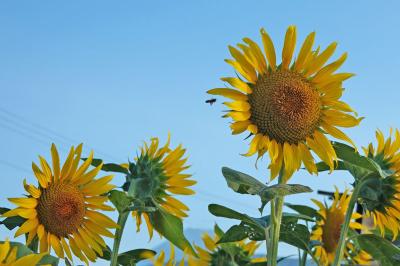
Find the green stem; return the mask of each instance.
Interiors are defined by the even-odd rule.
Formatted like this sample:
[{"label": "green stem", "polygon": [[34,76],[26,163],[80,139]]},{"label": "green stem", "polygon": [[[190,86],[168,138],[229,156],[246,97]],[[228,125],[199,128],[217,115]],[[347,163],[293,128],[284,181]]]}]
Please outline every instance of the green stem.
[{"label": "green stem", "polygon": [[343,256],[346,239],[348,232],[349,227],[355,204],[356,204],[358,197],[358,195],[363,185],[369,180],[365,179],[361,181],[356,183],[346,212],[344,223],[342,224],[340,237],[337,248],[335,256],[334,262],[331,266],[339,266],[342,258]]},{"label": "green stem", "polygon": [[266,243],[267,251],[267,265],[270,266],[272,265],[272,242],[270,238],[270,232],[272,232],[273,224],[272,220],[274,219],[275,209],[275,202],[273,199],[270,203],[271,205],[270,224],[270,225],[265,228]]},{"label": "green stem", "polygon": [[[284,197],[279,196],[271,201],[271,215],[270,232],[271,238],[269,239],[268,258],[267,262],[268,266],[277,266],[278,252],[279,241],[280,233],[280,229],[283,209]],[[278,183],[280,184],[284,183],[283,179],[284,171],[283,171],[284,167],[283,165],[280,173]]]},{"label": "green stem", "polygon": [[301,258],[300,265],[301,266],[306,266],[307,256],[307,252],[305,251],[304,250]]},{"label": "green stem", "polygon": [[123,232],[127,219],[129,215],[129,212],[122,212],[124,213],[120,213],[118,217],[118,222],[119,228],[116,229],[113,247],[111,258],[110,266],[117,266],[118,264],[117,259],[118,261],[118,257],[120,244],[122,237]]}]

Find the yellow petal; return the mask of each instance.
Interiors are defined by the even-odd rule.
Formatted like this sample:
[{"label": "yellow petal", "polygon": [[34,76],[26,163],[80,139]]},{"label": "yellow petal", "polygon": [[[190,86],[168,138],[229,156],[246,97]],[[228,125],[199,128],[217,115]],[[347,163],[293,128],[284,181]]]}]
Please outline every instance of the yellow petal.
[{"label": "yellow petal", "polygon": [[249,111],[250,109],[250,104],[248,102],[244,101],[236,101],[234,102],[225,102],[224,105],[225,105],[231,109],[237,111]]},{"label": "yellow petal", "polygon": [[56,147],[54,143],[53,143],[51,147],[52,165],[53,165],[54,177],[55,180],[58,180],[60,176],[60,164],[59,155]]},{"label": "yellow petal", "polygon": [[255,70],[245,57],[240,51],[235,48],[231,46],[229,46],[229,50],[231,54],[234,58],[240,65],[246,74],[246,79],[253,82],[254,84],[257,80],[257,75]]},{"label": "yellow petal", "polygon": [[74,153],[75,151],[73,146],[72,148],[71,146],[70,151],[67,157],[61,170],[60,177],[60,179],[64,179],[71,178],[68,174],[69,174],[70,169],[72,165]]},{"label": "yellow petal", "polygon": [[33,230],[33,229],[38,227],[39,223],[38,219],[36,218],[34,219],[30,219],[24,222],[16,232],[15,235],[15,237],[17,237],[21,235],[29,232]]},{"label": "yellow petal", "polygon": [[323,119],[327,124],[331,124],[335,126],[346,127],[352,127],[356,126],[361,122],[363,118],[356,118],[351,115],[342,112],[337,110],[324,110],[323,113]]},{"label": "yellow petal", "polygon": [[[247,80],[251,83],[254,84],[256,83],[256,77],[253,76],[253,74],[249,74],[246,70],[244,70],[242,65],[238,62],[234,60],[226,59],[225,62],[232,66],[235,70]],[[255,71],[254,72],[255,74]]]},{"label": "yellow petal", "polygon": [[324,67],[320,70],[317,73],[312,79],[313,82],[317,84],[321,82],[323,82],[334,72],[344,63],[347,57],[347,53],[344,53],[339,59]]},{"label": "yellow petal", "polygon": [[270,37],[264,29],[261,29],[260,31],[262,38],[262,40],[266,56],[267,59],[272,70],[275,70],[276,68],[276,55],[274,46],[272,41]]},{"label": "yellow petal", "polygon": [[296,44],[296,27],[294,26],[289,26],[286,33],[285,37],[284,46],[282,52],[282,65],[283,69],[288,69],[290,62],[291,62],[294,51]]},{"label": "yellow petal", "polygon": [[256,59],[257,64],[259,73],[266,73],[267,69],[266,67],[267,65],[265,58],[259,46],[253,41],[249,38],[243,38],[244,42],[248,44],[252,53]]},{"label": "yellow petal", "polygon": [[47,188],[49,180],[48,179],[40,169],[35,163],[32,163],[32,169],[41,187],[46,188]]},{"label": "yellow petal", "polygon": [[35,208],[37,206],[38,202],[35,198],[9,198],[8,200],[13,203],[21,207],[26,208]]},{"label": "yellow petal", "polygon": [[248,151],[245,155],[244,153],[243,155],[248,157],[254,155],[258,150],[258,143],[261,139],[263,135],[261,134],[257,134],[252,140],[250,144],[250,146]]},{"label": "yellow petal", "polygon": [[62,245],[58,237],[52,234],[50,234],[49,241],[50,239],[50,243],[54,250],[56,254],[59,258],[64,258],[64,253]]},{"label": "yellow petal", "polygon": [[251,115],[252,114],[248,111],[241,112],[237,111],[230,111],[232,112],[228,112],[225,116],[227,117],[231,117],[234,121],[245,121],[249,119]]},{"label": "yellow petal", "polygon": [[238,121],[234,122],[230,125],[232,132],[233,135],[239,134],[245,131],[251,123],[249,120],[244,120],[246,121]]},{"label": "yellow petal", "polygon": [[215,88],[217,89],[212,89],[206,92],[213,95],[220,95],[234,100],[243,101],[247,101],[247,99],[248,99],[246,95],[236,90],[225,88]]},{"label": "yellow petal", "polygon": [[357,148],[354,142],[343,132],[337,128],[328,124],[324,122],[322,122],[321,125],[324,130],[329,134],[335,138],[343,140],[349,143],[357,150]]},{"label": "yellow petal", "polygon": [[226,78],[221,78],[221,80],[228,83],[232,86],[238,89],[247,94],[251,94],[252,92],[252,90],[249,85],[245,82],[238,78],[230,77],[224,77]]},{"label": "yellow petal", "polygon": [[315,32],[311,32],[306,38],[301,48],[297,59],[295,63],[294,68],[297,71],[301,71],[304,65],[306,59],[309,55],[311,52],[315,37]]},{"label": "yellow petal", "polygon": [[336,49],[337,45],[337,43],[335,42],[333,42],[319,55],[311,62],[310,61],[310,65],[307,70],[305,74],[307,77],[318,71],[329,59],[332,55]]}]

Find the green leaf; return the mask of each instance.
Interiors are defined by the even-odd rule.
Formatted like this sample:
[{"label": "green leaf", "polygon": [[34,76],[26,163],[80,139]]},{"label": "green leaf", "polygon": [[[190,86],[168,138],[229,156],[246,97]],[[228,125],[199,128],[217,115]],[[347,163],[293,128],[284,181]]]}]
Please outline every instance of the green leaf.
[{"label": "green leaf", "polygon": [[282,241],[295,247],[308,251],[310,238],[310,233],[306,225],[295,223],[296,222],[287,223],[283,222],[281,225],[280,237],[280,241]]},{"label": "green leaf", "polygon": [[[102,171],[111,172],[115,172],[120,173],[129,174],[129,173],[128,169],[125,168],[118,164],[112,163],[104,163],[102,167]],[[103,160],[95,158],[94,158],[91,163],[91,165],[96,167],[100,165],[103,161]],[[88,159],[86,158],[80,158],[85,161]]]},{"label": "green leaf", "polygon": [[249,230],[249,228],[242,224],[240,225],[235,225],[228,229],[219,240],[218,243],[224,243],[240,241],[244,239],[248,238],[248,237],[250,233],[248,230]]},{"label": "green leaf", "polygon": [[[221,243],[239,241],[247,238],[258,241],[265,240],[265,228],[269,227],[270,223],[270,215],[259,218],[254,218],[242,213],[240,213],[224,206],[213,204],[209,204],[209,212],[216,216],[239,220],[241,221],[241,224],[232,226],[218,242]],[[310,234],[307,227],[301,224],[297,224],[298,220],[313,221],[315,220],[308,215],[292,213],[282,213],[280,240],[294,246],[304,250],[309,251]]]},{"label": "green leaf", "polygon": [[362,249],[369,253],[375,260],[379,261],[381,265],[389,266],[393,266],[400,265],[400,249],[394,245],[389,241],[379,236],[372,234],[365,234],[357,236],[358,243]]},{"label": "green leaf", "polygon": [[237,171],[227,167],[223,167],[222,170],[223,175],[225,178],[229,187],[238,193],[244,194],[257,195],[261,198],[262,205],[260,209],[261,213],[266,204],[273,199],[277,197],[281,197],[293,194],[303,193],[308,192],[312,192],[311,188],[302,185],[296,184],[280,184],[269,186],[262,183],[253,177],[244,173]]},{"label": "green leaf", "polygon": [[9,208],[1,207],[0,208],[0,215],[1,215],[5,213],[10,210]]},{"label": "green leaf", "polygon": [[0,224],[3,224],[7,229],[12,230],[17,227],[21,226],[26,220],[26,219],[19,216],[14,216],[12,217],[8,217],[2,221],[1,220]]},{"label": "green leaf", "polygon": [[134,249],[136,250],[132,250],[119,254],[118,257],[118,263],[124,266],[133,265],[138,262],[144,260],[148,259],[155,256],[156,252],[152,250],[146,249]]},{"label": "green leaf", "polygon": [[53,266],[57,266],[59,263],[59,258],[49,255],[46,255],[40,260],[39,265],[47,265],[49,264]]},{"label": "green leaf", "polygon": [[240,213],[227,207],[221,205],[215,204],[210,204],[208,207],[209,212],[214,215],[214,216],[227,218],[232,219],[240,220],[248,224],[254,225],[255,226],[262,230],[264,230],[264,228],[257,219],[258,218],[253,218],[245,214]]},{"label": "green leaf", "polygon": [[[319,161],[316,165],[318,172],[330,171],[330,169],[329,165],[322,161],[320,163]],[[344,165],[343,161],[338,161],[336,165],[335,166],[334,170],[347,170],[345,166]]]},{"label": "green leaf", "polygon": [[338,158],[342,160],[344,168],[348,170],[356,179],[361,179],[369,176],[375,173],[378,173],[380,168],[379,165],[375,164],[368,158],[359,154],[354,148],[345,144],[337,142],[333,142],[333,146]]},{"label": "green leaf", "polygon": [[235,192],[243,194],[260,195],[261,195],[262,191],[267,188],[267,186],[253,177],[244,173],[231,169],[227,167],[223,167],[222,169],[222,173],[226,180],[229,187],[233,189]]},{"label": "green leaf", "polygon": [[292,209],[292,210],[296,211],[300,214],[306,215],[306,216],[314,218],[319,216],[318,212],[314,208],[307,206],[303,205],[299,205],[287,203],[285,203],[285,206]]},{"label": "green leaf", "polygon": [[178,218],[170,214],[162,209],[157,210],[159,211],[149,213],[151,223],[154,228],[158,232],[176,246],[182,250],[184,250],[188,247],[192,254],[196,254],[193,248],[189,242],[184,235],[183,230],[183,225],[181,219]]},{"label": "green leaf", "polygon": [[132,198],[128,196],[126,192],[115,190],[113,190],[109,192],[109,198],[110,200],[117,209],[119,213],[122,213],[127,211],[133,200]]}]

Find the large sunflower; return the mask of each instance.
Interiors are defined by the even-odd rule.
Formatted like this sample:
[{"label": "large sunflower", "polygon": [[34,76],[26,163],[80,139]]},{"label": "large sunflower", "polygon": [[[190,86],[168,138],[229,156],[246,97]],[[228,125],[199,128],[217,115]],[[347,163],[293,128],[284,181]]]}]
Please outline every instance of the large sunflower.
[{"label": "large sunflower", "polygon": [[228,48],[234,59],[225,60],[242,76],[221,78],[234,88],[218,88],[207,91],[211,94],[224,96],[233,100],[224,104],[231,110],[223,117],[230,117],[235,121],[231,124],[232,134],[238,134],[248,130],[253,136],[247,156],[257,153],[260,159],[268,150],[271,161],[270,167],[272,179],[276,177],[284,165],[285,179],[289,177],[303,164],[310,173],[318,173],[310,149],[314,152],[333,169],[336,158],[335,152],[326,134],[353,144],[350,138],[336,127],[352,127],[358,125],[361,119],[356,118],[350,114],[354,110],[340,99],[343,92],[342,82],[354,75],[350,73],[334,73],[343,64],[347,56],[346,52],[335,61],[327,65],[325,64],[334,53],[337,43],[333,42],[321,53],[319,49],[313,50],[315,31],[308,35],[300,49],[297,58],[293,59],[296,42],[296,26],[291,26],[287,29],[282,54],[282,63],[277,66],[275,49],[271,39],[265,30],[261,28],[261,34],[265,55],[257,44],[249,38],[243,38],[244,43],[238,45],[241,51],[231,46]]},{"label": "large sunflower", "polygon": [[11,247],[9,240],[7,240],[2,244],[0,244],[0,265],[3,266],[19,266],[34,265],[38,264],[41,259],[46,255],[46,253],[36,254],[31,254],[18,258],[17,257],[18,248],[17,246]]},{"label": "large sunflower", "polygon": [[379,129],[376,133],[376,137],[378,144],[376,148],[371,142],[367,148],[363,148],[367,156],[379,164],[383,169],[391,171],[392,175],[381,179],[379,185],[372,184],[370,188],[379,193],[378,201],[369,202],[369,200],[363,199],[364,206],[366,207],[366,215],[373,218],[375,224],[380,230],[383,236],[385,233],[385,229],[389,229],[393,235],[393,239],[396,239],[399,233],[400,227],[400,144],[400,133],[397,128],[393,137],[393,130],[390,131],[389,137],[385,140],[383,133]]},{"label": "large sunflower", "polygon": [[[317,221],[311,236],[311,240],[315,240],[321,242],[321,245],[315,248],[315,255],[319,260],[320,265],[328,266],[332,264],[334,260],[340,236],[341,228],[344,221],[347,209],[351,196],[351,195],[347,190],[340,196],[337,187],[334,194],[333,203],[328,207],[318,200],[312,200],[319,208],[318,212],[322,218]],[[344,258],[352,263],[364,265],[369,265],[371,258],[367,253],[361,250],[357,250],[354,244],[347,240],[344,254]],[[350,229],[361,229],[363,225],[353,220],[350,224]],[[352,213],[352,220],[360,219],[362,215],[358,213]]]},{"label": "large sunflower", "polygon": [[72,253],[87,264],[89,260],[94,262],[98,256],[102,256],[106,244],[101,235],[113,238],[113,234],[106,228],[115,228],[119,225],[99,211],[109,211],[114,209],[104,204],[108,199],[104,194],[116,186],[109,183],[114,176],[110,175],[95,179],[103,164],[89,171],[93,156],[93,152],[91,152],[88,159],[79,166],[81,158],[82,144],[71,148],[64,164],[60,168],[60,158],[54,143],[51,148],[52,168],[43,157],[39,156],[41,168],[32,162],[32,169],[38,181],[38,187],[24,183],[25,190],[29,193],[28,197],[8,199],[18,207],[3,214],[7,217],[20,216],[27,219],[16,232],[15,236],[27,234],[27,245],[38,235],[41,252],[48,252],[52,247],[59,258],[64,258],[65,254],[72,261]]},{"label": "large sunflower", "polygon": [[221,265],[247,265],[251,263],[261,262],[265,262],[267,258],[255,258],[254,255],[255,252],[260,245],[255,241],[246,241],[244,240],[236,242],[229,243],[217,244],[219,240],[224,234],[222,230],[216,225],[214,229],[215,233],[213,237],[206,233],[202,236],[203,242],[206,249],[196,245],[195,247],[197,251],[199,257],[197,258],[193,256],[188,256],[188,266],[198,266]]},{"label": "large sunflower", "polygon": [[[174,195],[192,195],[196,192],[189,188],[197,182],[189,178],[192,176],[182,172],[190,167],[186,163],[188,158],[183,158],[186,150],[180,145],[174,149],[170,149],[170,135],[167,142],[164,146],[159,147],[159,138],[152,138],[150,144],[144,143],[139,156],[135,159],[135,163],[125,164],[123,166],[129,169],[131,178],[130,182],[135,182],[135,197],[145,207],[149,207],[162,208],[166,211],[180,218],[187,217],[187,211],[190,209],[183,203],[174,197]],[[136,219],[137,227],[139,231],[142,220],[142,215],[146,223],[151,238],[153,234],[153,227],[148,213],[144,211],[133,211],[132,216]]]}]

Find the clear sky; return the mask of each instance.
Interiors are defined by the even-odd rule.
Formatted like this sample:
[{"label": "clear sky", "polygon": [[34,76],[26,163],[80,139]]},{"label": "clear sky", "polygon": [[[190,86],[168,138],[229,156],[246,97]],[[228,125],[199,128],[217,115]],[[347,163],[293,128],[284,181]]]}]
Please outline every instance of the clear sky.
[{"label": "clear sky", "polygon": [[[227,45],[237,43],[245,36],[260,42],[259,29],[265,27],[280,50],[287,25],[298,25],[298,39],[302,40],[311,31],[317,31],[316,42],[324,47],[332,41],[339,41],[336,57],[346,50],[350,54],[342,70],[357,73],[355,77],[345,83],[346,91],[344,98],[365,118],[360,127],[345,131],[361,146],[373,140],[375,128],[381,128],[387,132],[390,126],[400,126],[399,91],[400,55],[397,51],[400,39],[399,1],[217,1],[205,1],[0,1],[0,168],[1,180],[0,193],[2,206],[11,206],[5,199],[23,194],[22,181],[24,177],[33,182],[33,175],[29,169],[39,154],[49,158],[50,143],[55,142],[64,155],[69,145],[84,142],[86,155],[92,147],[96,155],[108,161],[123,162],[135,155],[138,145],[153,136],[159,136],[164,141],[170,131],[174,145],[182,143],[187,147],[191,166],[190,171],[198,182],[196,188],[197,196],[182,198],[191,208],[190,217],[185,220],[185,227],[209,230],[216,221],[226,229],[232,222],[215,218],[207,212],[208,203],[223,204],[251,215],[257,215],[258,199],[235,194],[227,188],[220,172],[221,166],[227,166],[250,173],[264,181],[268,178],[267,159],[260,163],[257,171],[254,167],[255,158],[246,158],[239,155],[247,149],[247,142],[241,137],[231,136],[227,120],[221,118],[221,100],[211,107],[203,102],[208,98],[206,90],[224,85],[218,78],[235,74],[223,60],[229,57]],[[290,182],[309,185],[316,189],[332,190],[334,183],[343,189],[351,180],[348,175],[337,173],[330,175],[310,176],[302,170]],[[147,244],[146,234],[135,234],[130,220],[122,249],[157,245],[157,240]],[[287,201],[308,205],[310,197],[319,197],[315,194],[288,197]],[[295,250],[282,246],[281,255],[292,254]],[[9,233],[1,226],[0,235],[3,239]],[[121,185],[123,177],[116,177],[114,182]]]}]

